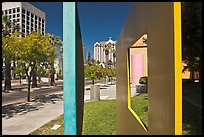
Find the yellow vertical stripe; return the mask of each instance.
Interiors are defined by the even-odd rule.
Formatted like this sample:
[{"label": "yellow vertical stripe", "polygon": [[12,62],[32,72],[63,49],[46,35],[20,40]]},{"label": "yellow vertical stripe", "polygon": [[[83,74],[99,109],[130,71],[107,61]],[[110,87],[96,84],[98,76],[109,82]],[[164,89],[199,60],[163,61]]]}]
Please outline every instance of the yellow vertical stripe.
[{"label": "yellow vertical stripe", "polygon": [[130,88],[130,84],[129,71],[129,47],[127,50],[127,80],[128,84],[127,82],[128,86],[128,91],[127,89],[128,93],[128,108],[131,108],[131,101]]},{"label": "yellow vertical stripe", "polygon": [[130,62],[130,58],[129,60],[130,54],[130,50],[128,47],[127,56],[127,76],[128,90],[127,89],[128,93],[128,108],[133,115],[138,121],[146,132],[148,132],[148,130],[145,126],[141,119],[140,118],[131,107],[131,98],[130,91],[131,93],[130,88],[130,74],[129,76],[130,70],[129,66]]},{"label": "yellow vertical stripe", "polygon": [[174,50],[175,68],[175,134],[177,135],[181,135],[182,133],[182,65],[182,60],[181,55],[182,57],[181,38],[181,2],[174,2]]}]

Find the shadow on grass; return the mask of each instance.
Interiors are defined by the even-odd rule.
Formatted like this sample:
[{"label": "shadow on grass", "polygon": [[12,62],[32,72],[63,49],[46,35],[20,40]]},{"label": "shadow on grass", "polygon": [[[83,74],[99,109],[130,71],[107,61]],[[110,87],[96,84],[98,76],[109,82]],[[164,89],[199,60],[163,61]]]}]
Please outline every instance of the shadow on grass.
[{"label": "shadow on grass", "polygon": [[198,108],[194,106],[190,103],[184,100],[183,101],[183,122],[182,120],[183,124],[183,135],[202,135],[202,109]]},{"label": "shadow on grass", "polygon": [[14,116],[14,114],[24,115],[25,114],[32,111],[36,111],[45,106],[45,105],[50,103],[55,104],[55,102],[62,100],[63,100],[63,94],[49,94],[51,95],[44,94],[46,95],[41,95],[37,97],[34,98],[33,101],[29,102],[21,103],[10,104],[8,105],[2,106],[2,118],[4,118],[8,119]]},{"label": "shadow on grass", "polygon": [[[202,135],[202,108],[197,107],[191,103],[184,99],[182,101],[182,108],[183,112],[182,113],[183,131],[183,135]],[[182,91],[183,96],[184,98],[184,96],[188,98],[192,101],[196,103],[197,104],[202,106],[202,85],[189,80],[183,80],[183,93]]]}]

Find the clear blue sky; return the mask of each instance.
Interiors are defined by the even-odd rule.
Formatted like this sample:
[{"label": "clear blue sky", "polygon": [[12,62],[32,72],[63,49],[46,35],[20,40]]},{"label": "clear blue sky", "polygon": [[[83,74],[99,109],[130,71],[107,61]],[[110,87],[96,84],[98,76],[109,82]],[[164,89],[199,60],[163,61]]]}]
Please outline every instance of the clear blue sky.
[{"label": "clear blue sky", "polygon": [[[78,2],[78,11],[81,30],[82,40],[83,44],[85,44],[86,48],[86,57],[88,56],[88,52],[92,53],[91,54],[91,57],[93,57],[93,51],[94,43],[98,41],[104,41],[108,40],[111,35],[113,41],[118,39],[123,26],[130,11],[132,7],[132,3],[130,2]],[[46,13],[46,33],[50,33],[60,37],[63,41],[62,33],[63,35],[63,19],[63,15],[62,10],[63,12],[63,6],[62,2],[29,2],[33,5],[40,9]]]}]

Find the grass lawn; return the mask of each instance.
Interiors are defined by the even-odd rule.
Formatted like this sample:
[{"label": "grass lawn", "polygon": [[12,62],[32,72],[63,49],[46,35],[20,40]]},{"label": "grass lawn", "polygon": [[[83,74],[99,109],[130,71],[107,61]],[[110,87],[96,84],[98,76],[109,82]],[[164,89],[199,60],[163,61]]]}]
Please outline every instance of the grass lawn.
[{"label": "grass lawn", "polygon": [[138,96],[131,97],[131,107],[135,112],[141,119],[148,128],[148,105],[147,107],[148,103],[148,98],[147,100],[148,95],[147,93],[143,93]]},{"label": "grass lawn", "polygon": [[[100,101],[88,102],[84,104],[84,112],[83,131],[82,135],[109,135],[116,134],[116,100],[102,100]],[[183,101],[183,135],[201,135],[202,133],[202,109],[196,107],[189,103],[184,100]],[[40,128],[31,133],[31,135],[63,135],[63,116],[62,114],[61,116],[55,119],[44,125]],[[132,108],[136,107],[137,108],[136,112],[141,118],[147,126],[147,99],[143,99],[148,95],[145,93],[138,96],[132,97],[131,100],[132,104]],[[51,130],[51,128],[55,125],[53,124],[58,124],[62,125],[58,130]],[[194,94],[194,91],[189,93]],[[201,99],[201,103],[202,101],[202,97],[200,97]],[[137,104],[141,104],[138,107]],[[200,90],[203,88],[199,88]],[[190,87],[194,88],[193,86]],[[185,93],[185,91],[182,92]],[[189,97],[191,97],[190,94]],[[183,90],[185,89],[184,87]]]},{"label": "grass lawn", "polygon": [[[83,130],[82,134],[85,135],[109,135],[116,134],[116,100],[99,100],[101,101],[88,102],[84,104],[84,113]],[[38,129],[31,133],[31,135],[63,135],[63,114],[57,118],[44,125]],[[135,103],[137,99],[137,104],[141,104],[141,107],[138,107],[142,109],[146,107],[142,105],[146,105],[146,100],[142,99],[143,98],[147,95],[142,95],[135,97],[132,98],[133,103],[134,101]],[[58,124],[62,125],[58,130],[52,130],[49,128],[51,128],[55,125],[53,124]],[[144,113],[137,113],[143,118],[145,118],[142,120],[146,120],[147,119],[147,115]],[[133,105],[135,104],[134,102]]]}]

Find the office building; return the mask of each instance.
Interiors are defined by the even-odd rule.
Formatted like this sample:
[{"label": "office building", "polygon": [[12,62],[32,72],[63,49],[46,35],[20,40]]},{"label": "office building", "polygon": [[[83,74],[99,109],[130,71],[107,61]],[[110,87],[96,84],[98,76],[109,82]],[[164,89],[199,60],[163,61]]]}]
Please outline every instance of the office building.
[{"label": "office building", "polygon": [[[2,5],[2,16],[7,15],[10,19],[11,22],[14,22],[15,19],[16,23],[20,28],[18,31],[22,32],[22,36],[26,36],[26,35],[31,33],[33,31],[41,30],[39,31],[43,34],[45,34],[45,28],[46,22],[45,18],[46,14],[42,11],[34,6],[27,2],[3,2]],[[12,32],[11,28],[9,28],[9,32],[11,33]]]}]

